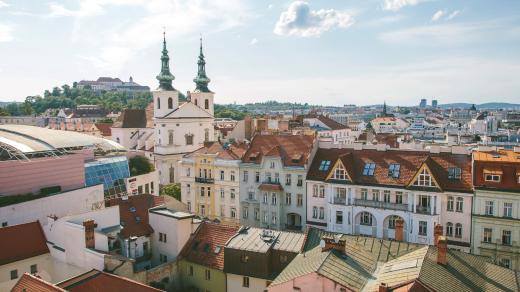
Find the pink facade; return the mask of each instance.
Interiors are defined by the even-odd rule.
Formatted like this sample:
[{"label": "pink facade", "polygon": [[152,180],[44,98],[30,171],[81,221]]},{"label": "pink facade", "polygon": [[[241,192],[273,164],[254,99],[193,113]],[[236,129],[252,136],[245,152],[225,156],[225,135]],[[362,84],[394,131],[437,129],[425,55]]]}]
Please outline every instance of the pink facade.
[{"label": "pink facade", "polygon": [[33,158],[28,161],[23,161],[13,160],[0,162],[0,196],[24,194],[29,193],[38,194],[41,188],[60,185],[63,192],[64,191],[80,188],[85,186],[84,162],[86,153],[65,155],[58,157]]},{"label": "pink facade", "polygon": [[[269,292],[275,292],[296,291],[299,287],[298,291],[305,292],[330,292],[353,291],[347,288],[342,286],[335,282],[314,272],[298,277],[292,279],[292,280],[273,286],[272,284],[268,289]],[[341,288],[346,289],[341,291]]]}]

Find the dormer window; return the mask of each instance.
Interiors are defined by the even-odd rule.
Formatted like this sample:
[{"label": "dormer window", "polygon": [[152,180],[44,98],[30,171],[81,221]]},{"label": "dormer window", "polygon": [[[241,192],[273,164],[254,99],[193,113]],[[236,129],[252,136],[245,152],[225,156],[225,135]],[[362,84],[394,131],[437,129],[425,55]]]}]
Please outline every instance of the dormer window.
[{"label": "dormer window", "polygon": [[376,167],[375,163],[366,163],[363,170],[363,175],[366,176],[373,176],[375,171],[375,167]]},{"label": "dormer window", "polygon": [[422,186],[431,187],[433,186],[432,182],[432,178],[430,174],[428,172],[426,168],[423,168],[421,172],[418,176],[416,181],[415,181],[414,185],[418,186]]},{"label": "dormer window", "polygon": [[331,162],[330,160],[325,160],[321,161],[319,169],[321,171],[327,171],[329,169]]},{"label": "dormer window", "polygon": [[503,173],[501,169],[484,169],[484,178],[486,182],[501,182],[501,177]]},{"label": "dormer window", "polygon": [[400,164],[395,163],[391,163],[389,167],[388,177],[397,178],[399,177],[400,173]]},{"label": "dormer window", "polygon": [[461,179],[461,175],[462,171],[461,168],[449,168],[448,171],[448,178],[452,180],[459,180]]},{"label": "dormer window", "polygon": [[338,164],[334,172],[334,174],[333,178],[335,179],[342,180],[346,180],[346,172],[343,166],[344,165]]}]

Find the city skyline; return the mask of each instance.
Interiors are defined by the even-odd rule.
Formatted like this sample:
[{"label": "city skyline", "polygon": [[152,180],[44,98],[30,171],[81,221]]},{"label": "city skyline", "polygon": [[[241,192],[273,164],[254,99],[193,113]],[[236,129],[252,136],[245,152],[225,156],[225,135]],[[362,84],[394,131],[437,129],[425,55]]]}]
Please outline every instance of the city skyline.
[{"label": "city skyline", "polygon": [[122,1],[118,0],[38,3],[0,0],[0,54],[11,57],[0,60],[0,79],[5,81],[0,101],[22,101],[28,95],[42,95],[44,90],[85,79],[95,79],[99,76],[111,76],[126,79],[131,75],[137,83],[156,89],[163,27],[166,28],[171,70],[175,76],[174,87],[183,92],[194,89],[199,37],[203,36],[210,88],[216,92],[216,103],[243,103],[272,100],[330,105],[356,104],[360,105],[381,104],[383,100],[392,105],[417,105],[421,98],[436,99],[442,104],[454,102],[482,103],[496,101],[513,103],[519,99],[520,85],[513,78],[520,75],[520,61],[516,52],[520,46],[520,19],[515,13],[520,7],[518,3],[489,4],[482,1],[457,1],[385,0],[335,2],[321,1],[286,1],[278,3],[251,1]]}]

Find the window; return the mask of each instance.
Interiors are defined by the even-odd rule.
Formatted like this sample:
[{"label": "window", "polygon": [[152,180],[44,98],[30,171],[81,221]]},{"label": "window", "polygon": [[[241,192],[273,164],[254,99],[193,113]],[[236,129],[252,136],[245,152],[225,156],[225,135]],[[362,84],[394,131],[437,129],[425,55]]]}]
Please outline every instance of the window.
[{"label": "window", "polygon": [[361,189],[361,199],[364,200],[368,200],[368,190],[366,189]]},{"label": "window", "polygon": [[200,205],[200,214],[203,216],[205,216],[205,205]]},{"label": "window", "polygon": [[453,236],[453,223],[449,222],[446,225],[446,236],[451,236],[449,237]]},{"label": "window", "polygon": [[248,171],[244,171],[243,174],[243,180],[244,182],[248,182]]},{"label": "window", "polygon": [[248,288],[249,286],[249,277],[244,276],[243,279],[243,281],[242,286]]},{"label": "window", "polygon": [[395,225],[397,220],[401,218],[400,217],[396,215],[391,215],[393,216],[390,216],[388,223],[388,228],[391,229],[395,229]]},{"label": "window", "polygon": [[230,178],[233,183],[235,180],[235,171],[231,171],[231,173]]},{"label": "window", "polygon": [[241,262],[243,263],[247,263],[249,258],[249,256],[245,254],[242,254],[240,260],[241,258]]},{"label": "window", "polygon": [[484,228],[483,233],[483,242],[488,243],[492,243],[492,229],[490,228]]},{"label": "window", "polygon": [[270,172],[266,172],[265,176],[265,180],[269,183],[273,182],[272,181],[271,174]]},{"label": "window", "polygon": [[427,222],[425,221],[419,221],[419,235],[426,236],[427,234]]},{"label": "window", "polygon": [[391,192],[388,190],[384,190],[384,202],[389,203],[390,201],[391,196]]},{"label": "window", "polygon": [[203,197],[204,197],[205,193],[205,189],[206,188],[202,187],[200,189],[200,196]]},{"label": "window", "polygon": [[272,205],[276,205],[277,203],[277,198],[276,193],[272,193],[271,198],[271,203]]},{"label": "window", "polygon": [[301,207],[302,205],[303,207],[303,194],[297,194],[297,206]]},{"label": "window", "polygon": [[207,99],[205,99],[205,109],[209,109],[209,100]]},{"label": "window", "polygon": [[315,219],[318,218],[318,207],[315,207],[314,205],[313,210],[313,216],[311,216]]},{"label": "window", "polygon": [[191,168],[187,168],[186,171],[186,176],[189,177],[190,177],[191,173]]},{"label": "window", "polygon": [[506,268],[510,269],[511,267],[511,259],[507,258],[501,258],[499,261],[499,265]]},{"label": "window", "polygon": [[170,96],[170,98],[168,98],[168,109],[173,109],[173,100]]},{"label": "window", "polygon": [[400,164],[393,163],[389,165],[388,177],[397,178],[399,178],[400,172]]},{"label": "window", "polygon": [[312,192],[313,197],[317,197],[318,195],[318,185],[313,185],[313,194]]},{"label": "window", "polygon": [[460,223],[456,223],[455,228],[455,237],[460,238],[462,237],[462,224]]},{"label": "window", "polygon": [[319,219],[324,219],[324,207],[320,207],[319,210]]},{"label": "window", "polygon": [[511,231],[509,230],[503,230],[502,235],[502,244],[505,245],[511,245]]},{"label": "window", "polygon": [[272,212],[272,219],[271,223],[274,225],[278,224],[277,223],[277,217],[276,212]]},{"label": "window", "polygon": [[319,188],[319,196],[320,198],[324,198],[325,196],[325,187],[324,185],[320,185]]},{"label": "window", "polygon": [[231,208],[231,218],[236,218],[236,208]]},{"label": "window", "polygon": [[395,203],[398,204],[403,204],[403,193],[401,192],[396,192],[395,199]]},{"label": "window", "polygon": [[425,186],[429,187],[433,186],[432,182],[432,178],[429,174],[426,168],[423,168],[414,184],[414,185],[419,186]]},{"label": "window", "polygon": [[225,206],[223,205],[221,206],[220,207],[220,215],[221,217],[225,217]]},{"label": "window", "polygon": [[162,242],[166,243],[167,241],[167,235],[164,233],[159,232],[159,241]]},{"label": "window", "polygon": [[379,192],[380,194],[379,190],[372,190],[372,201],[377,201],[375,202],[379,201]]},{"label": "window", "polygon": [[275,181],[274,179],[275,183],[279,183],[279,174],[277,171],[275,174]]},{"label": "window", "polygon": [[448,178],[452,180],[459,180],[461,179],[461,175],[462,171],[461,168],[449,168],[448,171]]},{"label": "window", "polygon": [[275,168],[275,163],[276,162],[272,161],[270,163],[270,168],[273,169]]},{"label": "window", "polygon": [[37,264],[34,264],[30,266],[30,273],[32,274],[36,274],[38,271]]},{"label": "window", "polygon": [[286,205],[291,205],[292,202],[291,193],[286,193],[286,199],[285,201]]},{"label": "window", "polygon": [[160,258],[159,259],[161,263],[166,263],[168,260],[166,255],[160,254],[159,253]]},{"label": "window", "polygon": [[190,265],[189,268],[189,276],[193,276],[194,274],[193,270],[193,266]]},{"label": "window", "polygon": [[492,182],[500,182],[501,180],[501,175],[497,174],[485,174],[485,181]]},{"label": "window", "polygon": [[375,167],[376,166],[375,163],[366,163],[363,170],[363,175],[366,176],[372,176],[374,175]]},{"label": "window", "polygon": [[186,136],[185,134],[186,145],[193,145],[193,134],[187,134]]},{"label": "window", "polygon": [[298,175],[297,178],[297,186],[299,186],[299,187],[303,186],[303,177],[302,175]]},{"label": "window", "polygon": [[191,211],[191,203],[189,200],[187,203],[188,211],[192,212]]},{"label": "window", "polygon": [[286,174],[286,185],[289,186],[291,185],[292,181],[292,175],[290,174]]},{"label": "window", "polygon": [[464,199],[461,197],[457,197],[456,204],[456,212],[463,212],[463,203]]},{"label": "window", "polygon": [[18,272],[15,268],[15,270],[11,270],[10,273],[10,279],[13,280],[18,278]]},{"label": "window", "polygon": [[254,218],[257,222],[258,221],[260,220],[260,216],[259,213],[260,215],[259,211],[260,212],[258,208],[255,208],[254,211]]},{"label": "window", "polygon": [[250,191],[249,193],[248,191],[248,198],[249,200],[253,200],[257,199],[255,197],[255,192]]},{"label": "window", "polygon": [[171,131],[168,131],[169,139],[168,141],[169,145],[173,145],[174,143],[174,135],[173,130],[169,130]]},{"label": "window", "polygon": [[454,209],[454,197],[452,196],[448,196],[447,207],[447,211],[453,211]]},{"label": "window", "polygon": [[268,195],[269,194],[265,193],[263,195],[263,202],[264,204],[268,204]]},{"label": "window", "polygon": [[492,216],[494,215],[494,202],[492,201],[486,201],[485,204],[485,215]]},{"label": "window", "polygon": [[205,272],[205,280],[211,280],[211,274],[209,269],[206,269]]},{"label": "window", "polygon": [[157,109],[160,109],[160,98],[157,98]]},{"label": "window", "polygon": [[511,218],[512,216],[512,210],[513,204],[510,202],[506,203],[504,203],[503,212],[503,217],[506,217]]},{"label": "window", "polygon": [[260,174],[261,173],[257,172],[255,174],[255,181],[257,184],[260,180]]},{"label": "window", "polygon": [[331,162],[330,160],[325,160],[321,161],[319,168],[320,171],[327,171],[329,169]]},{"label": "window", "polygon": [[225,178],[225,173],[222,169],[220,172],[220,179],[222,182]]},{"label": "window", "polygon": [[362,212],[360,216],[360,223],[361,225],[372,226],[372,215],[370,213],[366,212]]},{"label": "window", "polygon": [[221,198],[225,198],[225,192],[223,188],[221,188],[220,191],[220,196]]},{"label": "window", "polygon": [[334,174],[333,178],[339,180],[345,180],[346,178],[346,171],[343,166],[344,165],[338,164],[334,172]]},{"label": "window", "polygon": [[341,211],[336,211],[336,224],[343,224],[343,212]]},{"label": "window", "polygon": [[287,263],[288,259],[288,256],[286,255],[280,255],[280,263],[285,264],[283,263]]},{"label": "window", "polygon": [[235,189],[233,188],[234,189],[230,189],[230,196],[231,200],[235,200]]}]

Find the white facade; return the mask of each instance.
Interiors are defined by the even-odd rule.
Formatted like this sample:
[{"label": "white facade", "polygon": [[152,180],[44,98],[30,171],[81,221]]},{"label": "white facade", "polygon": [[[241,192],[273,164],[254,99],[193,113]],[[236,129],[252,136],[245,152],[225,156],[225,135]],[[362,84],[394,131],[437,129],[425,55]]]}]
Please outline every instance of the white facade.
[{"label": "white facade", "polygon": [[[227,292],[261,292],[266,291],[267,287],[270,282],[265,279],[250,277],[239,275],[228,273],[226,273],[227,283]],[[248,278],[249,287],[244,287],[244,278]]]},{"label": "white facade", "polygon": [[127,193],[132,195],[143,194],[159,195],[159,177],[158,172],[159,171],[155,170],[149,173],[131,177],[125,179]]},{"label": "white facade", "polygon": [[154,128],[133,128],[111,127],[111,139],[121,145],[127,149],[139,149],[144,146],[146,150],[153,146],[154,142]]}]

